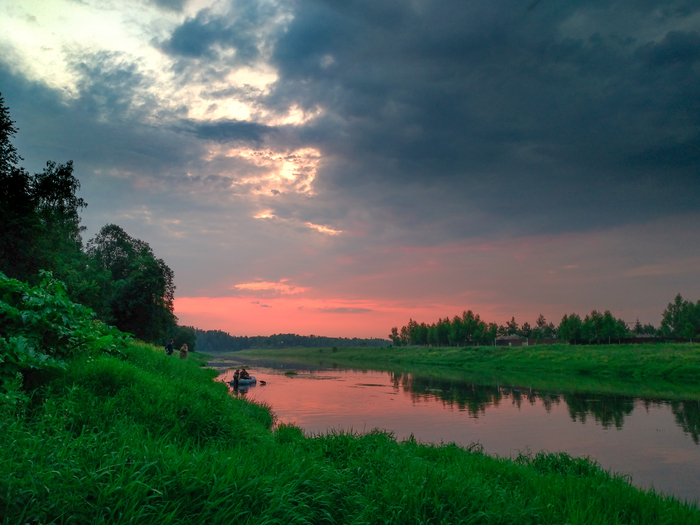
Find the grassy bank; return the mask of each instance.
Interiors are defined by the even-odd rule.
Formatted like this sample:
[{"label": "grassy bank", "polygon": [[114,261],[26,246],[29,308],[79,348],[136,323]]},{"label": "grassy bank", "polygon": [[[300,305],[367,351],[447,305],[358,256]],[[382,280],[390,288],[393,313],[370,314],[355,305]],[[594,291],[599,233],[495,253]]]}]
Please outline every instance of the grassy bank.
[{"label": "grassy bank", "polygon": [[28,400],[12,395],[0,396],[0,432],[5,446],[0,447],[0,520],[4,523],[212,523],[484,523],[520,524],[551,523],[592,524],[601,523],[700,524],[700,510],[675,500],[636,489],[621,478],[612,476],[588,461],[561,455],[535,455],[506,461],[452,445],[430,446],[410,441],[398,442],[389,435],[375,431],[363,436],[341,433],[306,438],[297,427],[273,428],[269,410],[229,395],[226,385],[212,381],[212,372],[146,345],[132,344],[118,356],[93,354],[70,360],[66,369],[43,378]]},{"label": "grassy bank", "polygon": [[447,347],[353,348],[323,349],[296,348],[279,350],[250,350],[228,354],[230,359],[262,358],[293,361],[326,366],[336,365],[364,369],[411,372],[457,380],[527,386],[544,390],[584,391],[666,399],[700,399],[700,344],[659,343],[636,345],[544,345],[525,347]]}]

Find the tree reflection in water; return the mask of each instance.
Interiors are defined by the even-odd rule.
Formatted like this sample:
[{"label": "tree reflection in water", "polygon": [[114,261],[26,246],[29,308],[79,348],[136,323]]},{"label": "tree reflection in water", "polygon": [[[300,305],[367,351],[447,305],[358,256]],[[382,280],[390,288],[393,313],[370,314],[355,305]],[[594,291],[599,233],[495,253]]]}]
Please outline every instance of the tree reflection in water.
[{"label": "tree reflection in water", "polygon": [[696,444],[700,444],[700,400],[689,400],[687,401],[672,401],[670,404],[677,423],[686,433],[690,434],[693,440]]},{"label": "tree reflection in water", "polygon": [[537,391],[530,388],[493,385],[485,385],[403,373],[391,373],[390,376],[394,387],[409,393],[414,402],[431,399],[440,399],[445,405],[467,411],[471,417],[477,418],[485,414],[487,407],[497,407],[503,402],[509,401],[520,409],[523,402],[532,405],[540,402],[548,413],[554,406],[566,403],[572,420],[584,423],[591,417],[606,429],[613,426],[618,429],[622,428],[626,417],[632,413],[639,400],[647,410],[653,406],[669,405],[675,417],[676,422],[684,432],[689,434],[696,444],[700,444],[700,401],[696,400],[673,401],[645,399],[616,395],[581,393],[577,392],[557,394]]}]

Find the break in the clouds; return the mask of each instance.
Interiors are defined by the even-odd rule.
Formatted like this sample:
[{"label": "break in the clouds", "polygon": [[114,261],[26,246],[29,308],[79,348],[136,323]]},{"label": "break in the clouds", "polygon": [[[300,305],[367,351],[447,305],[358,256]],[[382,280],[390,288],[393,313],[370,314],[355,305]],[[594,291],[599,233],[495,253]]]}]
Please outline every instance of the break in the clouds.
[{"label": "break in the clouds", "polygon": [[[46,160],[74,160],[88,206],[83,218],[90,234],[109,221],[150,243],[175,271],[181,308],[181,321],[194,323],[195,302],[218,298],[221,309],[243,297],[265,299],[270,333],[289,326],[271,312],[294,311],[297,324],[324,334],[323,313],[353,314],[343,335],[385,336],[390,324],[404,324],[408,317],[429,321],[470,307],[499,322],[513,315],[532,322],[540,312],[555,320],[566,312],[608,307],[627,319],[658,323],[661,311],[677,292],[698,299],[700,242],[700,3],[695,0],[598,0],[583,2],[512,0],[313,1],[237,0],[128,0],[124,2],[11,0],[0,3],[0,90],[20,130],[16,144],[28,167],[37,172]],[[209,326],[243,334],[248,328],[242,305],[235,315],[209,313]]]}]

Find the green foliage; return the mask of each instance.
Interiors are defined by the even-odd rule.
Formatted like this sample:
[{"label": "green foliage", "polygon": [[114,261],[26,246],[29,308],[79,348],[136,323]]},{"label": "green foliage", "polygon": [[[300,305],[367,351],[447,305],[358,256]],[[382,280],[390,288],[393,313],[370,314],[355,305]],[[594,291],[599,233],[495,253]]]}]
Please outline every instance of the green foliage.
[{"label": "green foliage", "polygon": [[97,320],[93,312],[85,306],[74,303],[68,298],[63,284],[53,278],[50,273],[42,272],[42,282],[34,287],[0,273],[0,371],[0,379],[4,381],[13,379],[17,373],[22,373],[26,379],[35,371],[65,368],[65,360],[79,355],[105,353],[119,354],[128,340],[125,335]]},{"label": "green foliage", "polygon": [[165,338],[165,340],[174,339],[174,348],[179,349],[185,344],[188,346],[188,351],[192,352],[196,351],[197,339],[196,332],[194,327],[182,326],[173,324],[169,328]]},{"label": "green foliage", "polygon": [[88,205],[76,195],[81,186],[74,174],[72,160],[60,165],[50,160],[42,172],[31,176],[17,164],[21,159],[11,141],[17,130],[0,95],[0,226],[0,271],[7,276],[35,284],[42,279],[40,270],[49,271],[65,284],[65,292],[69,298],[92,308],[102,320],[149,341],[159,340],[175,322],[173,311],[174,280],[172,271],[162,260],[155,257],[147,243],[130,237],[118,226],[106,225],[91,243],[87,252],[83,251],[79,212]]},{"label": "green foliage", "polygon": [[106,293],[111,319],[120,330],[131,333],[144,341],[155,342],[162,340],[175,322],[173,301],[175,288],[173,272],[162,259],[156,258],[150,246],[143,241],[131,237],[120,227],[112,223],[103,227],[95,237],[87,243],[87,255],[110,275],[109,287]]},{"label": "green foliage", "polygon": [[669,337],[679,337],[690,341],[700,339],[700,300],[696,303],[684,300],[679,293],[671,304],[670,302],[663,313],[660,330],[663,335]]},{"label": "green foliage", "polygon": [[632,487],[624,477],[612,475],[591,461],[562,454],[522,454],[513,460],[486,456],[479,446],[461,448],[453,444],[433,445],[417,443],[413,438],[398,443],[391,434],[376,430],[363,434],[332,431],[325,435],[307,436],[298,428],[284,424],[271,431],[272,418],[268,409],[229,395],[225,385],[211,381],[211,374],[188,360],[168,359],[161,350],[132,342],[118,359],[110,355],[86,356],[70,360],[67,372],[44,389],[43,401],[28,418],[15,409],[3,412],[0,428],[5,446],[0,448],[0,492],[3,496],[0,512],[1,523],[252,523],[314,523],[539,524],[543,523],[612,524],[700,524],[698,507]]}]

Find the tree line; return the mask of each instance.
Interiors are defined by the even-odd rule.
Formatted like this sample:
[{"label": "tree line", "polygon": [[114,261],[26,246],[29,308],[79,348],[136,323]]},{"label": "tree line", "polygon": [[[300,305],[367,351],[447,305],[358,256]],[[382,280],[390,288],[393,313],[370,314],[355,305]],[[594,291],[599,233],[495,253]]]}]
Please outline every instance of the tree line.
[{"label": "tree line", "polygon": [[656,328],[650,324],[643,325],[638,320],[630,327],[624,320],[615,318],[609,310],[602,312],[594,310],[583,318],[575,313],[564,315],[558,326],[546,320],[541,313],[533,326],[526,322],[519,326],[514,317],[504,325],[485,321],[471,310],[465,311],[459,316],[441,318],[431,324],[419,323],[410,318],[406,326],[392,328],[389,337],[395,346],[415,345],[420,346],[482,346],[495,344],[498,337],[511,336],[533,339],[537,342],[547,339],[556,339],[573,344],[597,344],[618,342],[636,336],[686,340],[691,341],[700,339],[700,300],[695,303],[685,300],[679,293],[663,312],[660,327]]},{"label": "tree line", "polygon": [[215,352],[238,351],[254,348],[261,349],[288,348],[292,347],[315,348],[347,347],[384,347],[388,342],[382,339],[338,338],[312,335],[306,336],[294,334],[276,334],[269,336],[233,336],[226,332],[219,330],[201,330],[194,327],[198,350],[205,352]]},{"label": "tree line", "polygon": [[80,225],[80,212],[88,204],[76,195],[81,186],[74,174],[72,161],[61,164],[49,160],[42,172],[32,175],[19,165],[22,159],[11,141],[18,131],[0,93],[0,225],[0,271],[8,277],[35,285],[41,281],[41,270],[52,272],[53,277],[63,282],[69,299],[91,308],[99,319],[147,342],[162,343],[166,338],[175,337],[182,343],[194,346],[194,331],[177,325],[173,309],[175,285],[173,272],[162,259],[156,257],[148,243],[127,234],[119,225],[106,224],[94,238],[83,244],[84,227]]}]

